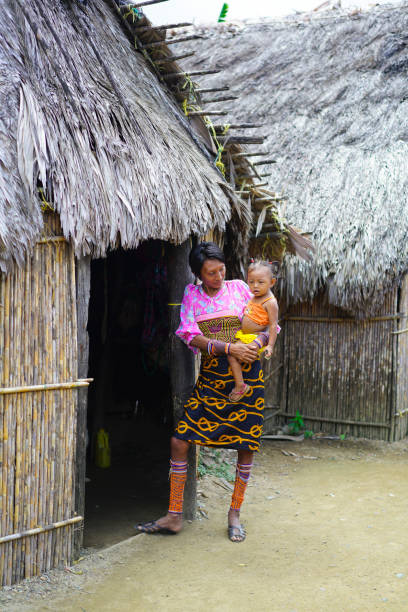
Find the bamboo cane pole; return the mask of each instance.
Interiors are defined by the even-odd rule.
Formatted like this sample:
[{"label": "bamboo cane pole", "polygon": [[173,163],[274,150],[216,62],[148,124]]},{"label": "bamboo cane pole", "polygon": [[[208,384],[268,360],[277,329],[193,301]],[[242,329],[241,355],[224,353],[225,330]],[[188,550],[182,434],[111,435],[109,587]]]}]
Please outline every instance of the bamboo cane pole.
[{"label": "bamboo cane pole", "polygon": [[[45,310],[44,329],[44,351],[43,355],[44,365],[44,381],[53,370],[53,353],[54,333],[59,334],[53,323],[54,301],[54,287],[56,280],[54,276],[54,254],[60,243],[48,243],[37,247],[41,254],[41,268],[46,280],[46,288],[44,310]],[[54,414],[55,410],[53,398],[53,394],[43,393],[45,412],[44,446],[46,450],[45,465],[45,494],[43,499],[44,507],[44,524],[52,523],[53,517],[54,496],[53,491],[53,476],[55,461],[52,450],[52,437],[55,419]],[[51,568],[53,537],[53,532],[47,532],[44,536],[44,551],[43,568],[46,572]]]},{"label": "bamboo cane pole", "polygon": [[[4,534],[6,526],[5,524],[6,516],[6,496],[7,492],[6,485],[6,461],[7,439],[7,415],[5,411],[5,403],[3,398],[0,398],[0,422],[1,444],[0,469],[1,481],[0,485],[1,489],[0,506],[0,534]],[[5,276],[0,273],[0,346],[1,354],[4,355],[4,343],[5,333],[4,329],[5,323],[4,319],[5,305]],[[4,563],[5,559],[4,554],[0,554],[0,585],[3,585],[4,567]],[[0,384],[4,379],[4,359],[0,359]]]},{"label": "bamboo cane pole", "polygon": [[[75,258],[72,245],[69,245],[69,253],[71,265],[70,271],[71,273],[70,283],[71,293],[70,316],[66,319],[70,322],[71,352],[71,362],[69,366],[68,374],[78,376],[78,335],[77,330],[78,326],[77,317],[77,306],[76,275]],[[69,498],[71,503],[70,510],[73,514],[75,510],[75,463],[77,434],[78,394],[71,391],[68,393],[71,419],[69,449],[71,453],[69,461],[70,469],[70,476],[69,480],[70,486],[70,494]],[[69,539],[68,562],[72,563],[72,556],[74,548],[74,525],[68,527],[69,533]]]},{"label": "bamboo cane pole", "polygon": [[[21,505],[21,529],[27,529],[27,520],[26,506],[27,500],[26,494],[27,472],[28,440],[27,422],[26,409],[26,398],[20,396],[22,431],[22,448],[23,452],[22,459]],[[20,291],[21,307],[20,330],[21,337],[20,346],[20,377],[19,384],[25,384],[26,355],[25,346],[26,341],[25,332],[25,315],[26,309],[25,298],[26,276],[26,267],[19,270],[20,280]],[[27,549],[26,542],[22,542],[22,557],[20,573],[20,580],[24,580],[25,572]]]},{"label": "bamboo cane pole", "polygon": [[[32,394],[32,436],[31,459],[31,476],[32,480],[31,497],[31,528],[38,524],[38,508],[39,502],[38,498],[39,476],[38,462],[40,443],[40,438],[39,421],[41,413],[41,406],[42,398],[40,394]],[[30,323],[31,327],[31,342],[30,353],[31,357],[30,380],[34,383],[38,383],[38,340],[37,335],[39,332],[37,324],[38,312],[38,308],[41,307],[36,300],[37,298],[35,290],[36,282],[36,272],[35,251],[31,261],[30,294],[30,303],[32,306],[32,311]],[[37,572],[37,560],[38,538],[34,538],[32,543],[31,566],[31,575],[34,576]]]},{"label": "bamboo cane pole", "polygon": [[83,517],[77,516],[72,518],[50,524],[43,527],[34,528],[20,533],[15,533],[1,537],[0,538],[0,544],[1,544],[17,540],[23,538],[32,536],[47,532],[51,530],[59,529],[65,526],[77,523],[83,521]]},{"label": "bamboo cane pole", "polygon": [[[8,494],[9,530],[13,531],[14,523],[14,504],[15,482],[15,454],[16,432],[16,416],[14,400],[16,398],[11,398],[9,405],[9,436],[10,434],[8,481]],[[9,375],[9,379],[14,382],[14,370],[11,366],[14,356],[14,345],[13,340],[14,328],[13,307],[12,309],[14,294],[14,275],[11,273],[9,281],[9,337],[10,341],[9,354],[9,362],[10,366]],[[13,584],[13,572],[15,556],[15,550],[13,545],[9,543],[7,577],[7,584]]]},{"label": "bamboo cane pole", "polygon": [[[70,376],[77,376],[77,372],[70,371],[70,366],[73,343],[76,337],[76,333],[72,333],[71,327],[72,321],[70,304],[71,300],[71,273],[70,248],[68,247],[60,250],[61,269],[64,280],[63,284],[65,288],[64,294],[60,296],[60,301],[62,308],[63,328],[63,335],[68,341],[64,342],[61,348],[62,354],[62,375],[67,378]],[[72,447],[73,441],[71,437],[71,415],[73,407],[72,402],[72,391],[62,391],[63,401],[63,408],[62,412],[64,420],[63,457],[63,484],[61,492],[62,505],[61,514],[62,519],[73,514],[71,480],[71,467]],[[69,564],[70,546],[70,532],[71,528],[68,524],[61,532],[61,536],[63,539],[62,558],[65,564]]]},{"label": "bamboo cane pole", "polygon": [[[55,338],[50,348],[51,352],[51,369],[50,374],[53,382],[61,380],[63,375],[60,364],[60,351],[61,343],[64,343],[63,330],[60,309],[60,288],[63,280],[60,276],[60,263],[58,258],[59,250],[59,245],[54,245],[52,253],[52,294],[50,298],[50,305],[53,316],[50,324],[55,332]],[[60,512],[61,510],[60,487],[61,474],[63,469],[63,456],[61,452],[61,447],[63,431],[63,426],[61,426],[62,412],[64,408],[62,402],[62,390],[56,390],[50,394],[51,399],[56,408],[56,413],[54,417],[53,424],[52,436],[55,443],[54,450],[54,477],[52,485],[54,501],[53,508],[53,512],[47,516],[47,521],[57,521],[61,519]],[[56,566],[60,560],[61,532],[49,534],[53,540],[52,544],[53,554],[53,562]]]},{"label": "bamboo cane pole", "polygon": [[[67,321],[66,304],[69,297],[70,286],[67,277],[68,267],[68,263],[65,250],[58,249],[58,255],[57,259],[59,268],[58,272],[62,282],[59,284],[65,288],[65,292],[58,295],[59,314],[60,342],[58,349],[59,359],[59,375],[64,379],[68,376],[66,364],[66,350],[69,351],[72,340],[67,332]],[[67,403],[67,397],[69,392],[60,391],[62,406],[60,413],[60,446],[61,458],[60,483],[58,496],[60,501],[59,514],[59,520],[66,519],[66,512],[70,512],[66,507],[68,503],[66,487],[67,487],[67,463],[69,454],[68,441],[68,430],[69,424],[68,415],[69,407]],[[65,564],[67,564],[67,529],[65,528],[59,532],[59,559]]]},{"label": "bamboo cane pole", "polygon": [[[27,426],[25,398],[20,396],[21,423],[22,437],[22,476],[20,488],[21,488],[21,500],[20,521],[21,529],[25,529],[27,525],[26,522],[26,491],[27,469],[27,454],[28,450],[27,439]],[[19,383],[25,383],[25,330],[24,326],[25,304],[25,267],[19,269],[19,276],[21,308],[21,313],[19,321],[20,333],[20,376]],[[23,580],[25,576],[26,552],[26,543],[22,541],[22,554],[20,572],[20,580]]]},{"label": "bamboo cane pole", "polygon": [[[23,396],[25,409],[26,435],[26,466],[25,470],[26,474],[25,479],[24,525],[29,529],[32,525],[32,476],[31,472],[32,468],[32,403],[34,398],[31,396]],[[23,385],[26,385],[31,378],[30,365],[30,341],[31,331],[30,326],[31,304],[31,282],[31,261],[28,257],[25,268],[24,303],[24,375]],[[27,540],[25,546],[25,567],[24,578],[30,577],[32,570],[32,544],[30,540]]]},{"label": "bamboo cane pole", "polygon": [[[23,476],[22,470],[23,456],[22,420],[21,407],[21,397],[15,397],[16,423],[15,477],[14,508],[14,531],[22,529],[21,517],[22,511],[22,507],[21,491]],[[21,287],[21,271],[18,267],[14,272],[13,319],[13,348],[14,356],[12,361],[15,374],[15,380],[17,384],[21,382],[21,308],[22,304]],[[14,543],[13,566],[13,582],[18,582],[21,580],[22,562],[23,551],[22,550],[22,542]]]},{"label": "bamboo cane pole", "polygon": [[[34,252],[35,269],[33,282],[34,294],[34,304],[38,304],[38,308],[35,309],[35,324],[38,341],[36,346],[37,380],[40,384],[44,382],[44,372],[45,368],[44,357],[44,322],[47,314],[46,311],[47,302],[46,298],[48,287],[47,278],[43,278],[41,248],[36,246]],[[38,446],[36,456],[36,463],[38,474],[38,487],[37,491],[38,499],[38,507],[36,519],[36,524],[46,524],[45,519],[45,515],[44,498],[46,486],[45,477],[45,440],[46,416],[44,397],[42,393],[39,408],[37,425],[38,435]],[[35,574],[37,575],[41,573],[43,569],[43,564],[45,543],[43,534],[39,534],[37,540],[36,563]],[[43,286],[40,292],[40,280],[43,279]]]},{"label": "bamboo cane pole", "polygon": [[30,392],[39,392],[56,390],[63,389],[71,389],[88,386],[93,379],[79,379],[76,381],[65,382],[59,383],[49,383],[38,385],[30,385],[11,387],[7,387],[0,389],[0,395],[22,394]]},{"label": "bamboo cane pole", "polygon": [[[34,475],[33,477],[34,463],[33,454],[36,442],[35,421],[35,407],[36,397],[34,395],[26,397],[27,411],[27,424],[29,431],[28,466],[28,474],[27,485],[29,498],[27,502],[28,512],[27,528],[32,528],[34,523]],[[33,380],[33,366],[32,362],[33,348],[33,344],[32,337],[33,333],[31,316],[32,310],[31,292],[32,280],[32,261],[30,257],[27,263],[26,272],[26,335],[26,362],[27,364],[25,384]],[[27,542],[28,550],[28,554],[26,562],[25,578],[29,577],[33,575],[34,560],[33,555],[35,548],[35,542]]]}]

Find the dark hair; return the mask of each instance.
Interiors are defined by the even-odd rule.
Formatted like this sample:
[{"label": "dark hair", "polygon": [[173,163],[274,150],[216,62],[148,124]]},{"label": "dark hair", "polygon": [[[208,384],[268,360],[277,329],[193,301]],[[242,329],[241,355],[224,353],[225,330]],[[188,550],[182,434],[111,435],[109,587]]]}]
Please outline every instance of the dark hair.
[{"label": "dark hair", "polygon": [[212,242],[201,242],[192,249],[189,256],[189,264],[193,274],[200,279],[201,268],[207,259],[218,260],[225,264],[225,257],[223,252],[218,245]]},{"label": "dark hair", "polygon": [[250,264],[248,268],[248,272],[255,269],[259,267],[264,267],[268,269],[270,273],[272,279],[277,279],[279,275],[280,265],[279,261],[252,260],[252,258]]}]

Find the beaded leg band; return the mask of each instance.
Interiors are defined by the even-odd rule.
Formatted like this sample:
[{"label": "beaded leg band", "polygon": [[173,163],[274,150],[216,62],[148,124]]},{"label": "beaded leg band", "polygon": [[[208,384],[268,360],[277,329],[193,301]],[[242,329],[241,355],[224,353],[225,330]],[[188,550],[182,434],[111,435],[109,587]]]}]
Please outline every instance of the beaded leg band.
[{"label": "beaded leg band", "polygon": [[170,492],[169,513],[181,514],[183,510],[183,500],[184,488],[187,477],[187,462],[177,462],[170,460],[171,469],[170,470]]},{"label": "beaded leg band", "polygon": [[243,464],[237,463],[236,477],[234,489],[231,502],[231,510],[239,511],[243,502],[246,489],[247,485],[250,475],[252,464]]}]

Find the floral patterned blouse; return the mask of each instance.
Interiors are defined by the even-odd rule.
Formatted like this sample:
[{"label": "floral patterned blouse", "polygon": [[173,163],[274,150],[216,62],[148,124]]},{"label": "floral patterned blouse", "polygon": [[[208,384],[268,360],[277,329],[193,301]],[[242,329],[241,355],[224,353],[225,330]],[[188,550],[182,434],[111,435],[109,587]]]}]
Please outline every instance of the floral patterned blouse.
[{"label": "floral patterned blouse", "polygon": [[201,352],[190,345],[194,337],[202,334],[198,325],[199,321],[209,320],[213,318],[237,316],[240,319],[242,319],[244,309],[252,295],[246,283],[240,280],[225,281],[221,289],[212,297],[208,296],[200,285],[188,284],[185,290],[181,305],[180,316],[181,321],[179,326],[175,333],[183,341],[196,353]]}]

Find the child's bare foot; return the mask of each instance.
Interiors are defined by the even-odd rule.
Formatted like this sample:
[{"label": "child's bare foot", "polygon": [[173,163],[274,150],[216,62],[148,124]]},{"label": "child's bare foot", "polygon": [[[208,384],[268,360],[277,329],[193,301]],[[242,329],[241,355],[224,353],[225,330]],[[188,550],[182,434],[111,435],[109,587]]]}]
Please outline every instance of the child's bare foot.
[{"label": "child's bare foot", "polygon": [[155,521],[151,521],[144,523],[140,523],[134,527],[140,532],[151,534],[156,533],[172,534],[176,534],[182,529],[183,523],[183,519],[182,514],[169,513]]},{"label": "child's bare foot", "polygon": [[251,388],[248,384],[243,383],[243,384],[238,387],[234,387],[234,388],[229,395],[229,400],[234,403],[236,403],[240,401],[245,395],[247,395]]}]

